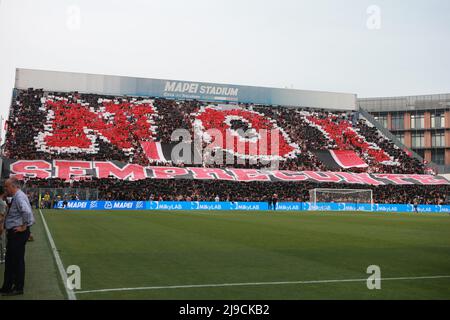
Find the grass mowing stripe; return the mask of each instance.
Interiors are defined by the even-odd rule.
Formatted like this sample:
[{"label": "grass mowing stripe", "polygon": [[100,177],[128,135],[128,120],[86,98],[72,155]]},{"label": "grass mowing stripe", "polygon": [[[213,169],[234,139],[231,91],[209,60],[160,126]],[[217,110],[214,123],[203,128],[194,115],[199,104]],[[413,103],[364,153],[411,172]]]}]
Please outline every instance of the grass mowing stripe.
[{"label": "grass mowing stripe", "polygon": [[[102,292],[123,291],[146,290],[172,289],[195,288],[227,287],[238,286],[253,286],[276,285],[303,284],[337,283],[344,282],[362,282],[367,281],[366,277],[361,279],[343,279],[321,280],[312,280],[290,281],[266,282],[233,283],[213,284],[189,285],[160,286],[150,287],[122,288],[102,289],[81,291],[77,291],[76,294],[91,293]],[[439,275],[435,276],[428,276],[406,277],[391,277],[387,278],[371,279],[374,280],[387,281],[410,280],[437,279],[450,278],[450,275]]]},{"label": "grass mowing stripe", "polygon": [[67,296],[69,300],[76,300],[76,298],[75,294],[73,290],[68,288],[67,285],[67,275],[60,256],[58,252],[54,241],[47,224],[44,216],[40,208],[39,211],[49,242],[60,274],[63,282],[63,285],[66,291]]}]

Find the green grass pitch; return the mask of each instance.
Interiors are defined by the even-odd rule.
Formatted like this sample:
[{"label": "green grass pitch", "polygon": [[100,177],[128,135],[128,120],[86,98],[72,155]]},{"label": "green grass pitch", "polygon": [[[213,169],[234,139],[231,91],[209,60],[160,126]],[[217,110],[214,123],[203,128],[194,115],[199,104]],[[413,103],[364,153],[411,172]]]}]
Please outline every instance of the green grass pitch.
[{"label": "green grass pitch", "polygon": [[[450,278],[381,280],[381,290],[368,290],[365,281],[348,281],[300,283],[288,283],[299,281],[365,279],[370,276],[365,272],[369,265],[379,265],[382,278],[437,276],[450,276],[450,216],[442,214],[415,214],[275,212],[115,211],[70,211],[44,210],[44,215],[64,265],[78,265],[81,269],[81,290],[75,290],[77,299],[450,299]],[[32,228],[37,240],[27,245],[27,284],[25,298],[38,299],[57,299],[65,297],[65,292],[49,246],[38,211],[36,212],[37,224]],[[85,291],[131,287],[132,290],[96,292]],[[205,285],[219,284],[218,286],[169,288],[174,286]],[[263,284],[266,282],[288,282],[275,284]],[[226,287],[220,284],[241,284]],[[152,286],[153,289],[133,289]]]}]

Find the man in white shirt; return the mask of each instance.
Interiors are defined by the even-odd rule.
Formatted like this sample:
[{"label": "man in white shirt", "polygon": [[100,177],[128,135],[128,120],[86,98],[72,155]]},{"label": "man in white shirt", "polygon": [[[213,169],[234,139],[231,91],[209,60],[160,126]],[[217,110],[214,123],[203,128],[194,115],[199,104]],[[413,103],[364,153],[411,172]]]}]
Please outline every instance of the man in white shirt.
[{"label": "man in white shirt", "polygon": [[30,227],[34,224],[35,220],[31,206],[28,197],[20,188],[20,181],[16,178],[8,178],[5,183],[5,189],[7,196],[12,197],[12,202],[6,215],[4,225],[6,230],[7,244],[5,262],[4,281],[0,291],[4,295],[10,296],[23,294],[25,275],[25,247],[30,235]]}]

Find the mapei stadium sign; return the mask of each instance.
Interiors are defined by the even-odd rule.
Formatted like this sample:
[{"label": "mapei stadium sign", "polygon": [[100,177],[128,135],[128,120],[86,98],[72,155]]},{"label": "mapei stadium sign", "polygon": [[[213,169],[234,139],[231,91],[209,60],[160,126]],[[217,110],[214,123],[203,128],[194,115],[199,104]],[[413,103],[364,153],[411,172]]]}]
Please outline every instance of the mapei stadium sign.
[{"label": "mapei stadium sign", "polygon": [[43,88],[48,91],[65,92],[77,91],[82,92],[96,92],[109,95],[157,97],[164,97],[172,99],[193,99],[217,102],[233,102],[269,105],[298,106],[342,110],[354,110],[356,106],[356,98],[355,94],[328,92],[249,86],[191,81],[168,80],[113,76],[28,69],[17,69],[15,88],[19,89],[36,88]]},{"label": "mapei stadium sign", "polygon": [[93,177],[100,178],[114,178],[133,181],[144,179],[188,179],[211,180],[242,181],[242,182],[255,181],[313,182],[322,183],[338,183],[376,185],[394,184],[399,185],[410,185],[414,184],[425,185],[446,185],[450,182],[441,176],[414,174],[372,174],[364,173],[299,171],[243,169],[229,168],[225,169],[197,167],[141,166],[136,164],[126,164],[119,162],[93,161],[59,160],[48,161],[44,160],[12,160],[4,159],[3,170],[3,177],[14,176],[19,179],[34,178],[46,179],[51,178],[59,178],[65,180],[81,180]]},{"label": "mapei stadium sign", "polygon": [[[229,100],[228,96],[235,99],[232,100],[237,100],[239,89],[240,88],[228,86],[221,86],[209,84],[203,84],[192,82],[170,81],[166,81],[164,89],[164,95],[168,96],[172,94],[199,95],[209,95],[216,96],[215,99],[218,100]],[[222,95],[224,98],[220,99]]]}]

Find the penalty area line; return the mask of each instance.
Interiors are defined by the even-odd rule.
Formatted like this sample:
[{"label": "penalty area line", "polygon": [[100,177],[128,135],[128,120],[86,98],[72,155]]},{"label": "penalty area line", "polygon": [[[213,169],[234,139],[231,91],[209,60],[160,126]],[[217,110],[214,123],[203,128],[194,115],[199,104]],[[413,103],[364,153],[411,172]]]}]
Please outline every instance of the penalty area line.
[{"label": "penalty area line", "polygon": [[[320,280],[285,281],[267,282],[258,282],[236,283],[208,284],[186,285],[157,286],[126,288],[120,288],[102,289],[92,290],[76,291],[77,294],[95,293],[108,292],[127,291],[150,290],[177,289],[202,288],[227,287],[248,286],[284,285],[303,284],[339,283],[344,282],[366,282],[369,278],[362,278],[358,279],[342,279]],[[405,277],[399,277],[381,278],[378,280],[385,281],[414,280],[431,279],[435,279],[450,278],[450,275],[438,275],[434,276],[427,276]],[[370,279],[374,281],[379,279]]]}]

